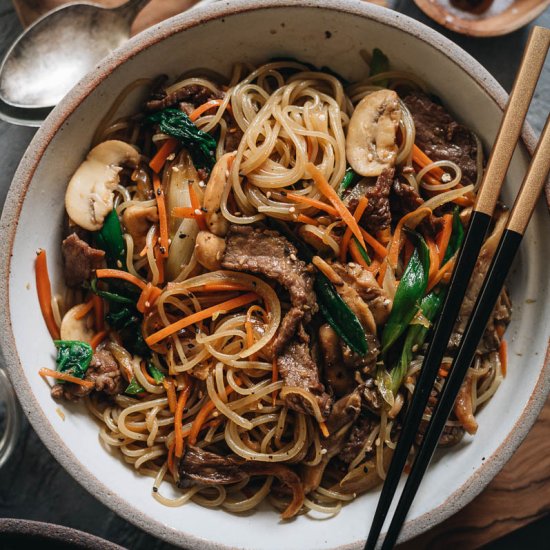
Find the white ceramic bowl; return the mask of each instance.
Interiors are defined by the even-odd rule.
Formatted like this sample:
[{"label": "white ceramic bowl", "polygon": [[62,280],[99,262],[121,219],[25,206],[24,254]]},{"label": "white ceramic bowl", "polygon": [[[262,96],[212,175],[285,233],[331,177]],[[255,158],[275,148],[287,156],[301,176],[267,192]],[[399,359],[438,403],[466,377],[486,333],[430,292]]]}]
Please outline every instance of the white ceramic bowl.
[{"label": "white ceramic bowl", "polygon": [[[362,547],[379,494],[376,490],[346,506],[338,516],[323,521],[305,516],[284,524],[270,508],[243,517],[190,504],[180,508],[166,508],[151,498],[151,479],[136,475],[131,468],[102,448],[98,441],[98,427],[82,407],[64,406],[66,417],[62,420],[43,380],[37,374],[38,368],[52,365],[54,348],[38,308],[33,269],[36,248],[43,247],[48,251],[52,281],[60,283],[60,245],[65,184],[88,150],[97,122],[123,87],[133,79],[166,73],[174,77],[188,68],[207,67],[226,73],[233,61],[259,62],[274,56],[293,56],[320,66],[327,65],[351,80],[363,77],[366,69],[358,50],[380,47],[397,67],[410,70],[422,77],[466,125],[474,129],[486,144],[492,143],[506,98],[504,91],[475,60],[437,33],[404,16],[360,1],[289,0],[265,2],[240,0],[220,3],[173,18],[136,37],[102,64],[70,93],[49,117],[32,142],[16,174],[2,217],[1,296],[2,347],[21,403],[34,428],[60,463],[89,491],[123,517],[159,537],[179,545],[206,548],[317,549]],[[548,304],[550,241],[550,223],[542,205],[530,225],[510,282],[515,314],[506,336],[510,343],[509,374],[496,396],[479,414],[479,432],[473,440],[467,436],[459,446],[438,454],[420,490],[402,534],[402,540],[415,536],[458,510],[479,493],[512,454],[533,423],[545,399],[550,382],[547,356],[548,324],[543,322]],[[523,174],[533,142],[531,133],[525,130],[524,144],[513,159],[503,199],[510,202]],[[136,109],[137,98],[125,108]]]}]

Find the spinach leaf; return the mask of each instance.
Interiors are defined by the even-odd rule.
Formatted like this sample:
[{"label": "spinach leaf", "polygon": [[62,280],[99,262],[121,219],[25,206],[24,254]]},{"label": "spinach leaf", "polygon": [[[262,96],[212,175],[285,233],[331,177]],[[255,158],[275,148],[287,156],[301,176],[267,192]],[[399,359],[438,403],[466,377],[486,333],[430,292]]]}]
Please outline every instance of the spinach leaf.
[{"label": "spinach leaf", "polygon": [[96,245],[106,253],[106,259],[107,263],[110,268],[126,270],[126,248],[119,217],[114,207],[106,218],[101,229],[95,233]]},{"label": "spinach leaf", "polygon": [[82,379],[84,376],[90,364],[93,355],[93,351],[91,347],[88,343],[80,341],[54,340],[54,343],[56,347],[57,351],[56,365],[59,372],[65,372],[75,377]]},{"label": "spinach leaf", "polygon": [[90,288],[94,293],[108,301],[109,305],[109,310],[104,317],[110,327],[118,331],[122,340],[124,347],[131,353],[146,358],[150,356],[151,351],[145,342],[143,337],[141,328],[143,320],[143,314],[137,310],[136,306],[139,294],[133,285],[127,285],[120,281],[112,281],[108,284],[115,287],[116,292],[106,291],[97,288],[97,280],[93,279],[91,283]]},{"label": "spinach leaf", "polygon": [[217,146],[217,142],[211,135],[200,130],[195,126],[186,113],[174,108],[167,108],[149,115],[145,120],[146,124],[158,124],[160,131],[176,138],[189,150],[194,164],[199,168],[206,168],[211,169],[215,161],[215,151]]},{"label": "spinach leaf", "polygon": [[408,232],[409,236],[415,241],[417,245],[405,270],[397,288],[391,313],[382,333],[382,353],[386,352],[404,332],[418,311],[420,301],[425,293],[428,281],[429,269],[429,250],[422,236],[415,232]]},{"label": "spinach leaf", "polygon": [[126,389],[124,393],[128,394],[129,395],[137,395],[145,392],[144,387],[143,389],[134,376]]}]

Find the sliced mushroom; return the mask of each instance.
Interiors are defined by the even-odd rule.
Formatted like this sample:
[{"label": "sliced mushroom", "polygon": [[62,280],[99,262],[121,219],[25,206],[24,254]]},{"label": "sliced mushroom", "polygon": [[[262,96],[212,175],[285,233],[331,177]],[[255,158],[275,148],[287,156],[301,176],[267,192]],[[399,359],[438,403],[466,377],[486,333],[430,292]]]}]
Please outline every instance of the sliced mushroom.
[{"label": "sliced mushroom", "polygon": [[125,209],[122,215],[122,220],[126,229],[133,239],[135,252],[140,252],[144,247],[146,243],[146,236],[152,224],[157,223],[159,219],[157,206],[151,206],[145,207],[139,204],[134,204]]},{"label": "sliced mushroom", "polygon": [[210,176],[206,189],[204,197],[204,207],[206,211],[205,217],[208,228],[210,232],[221,237],[227,234],[229,227],[229,223],[221,212],[220,208],[223,192],[228,182],[229,170],[235,154],[234,152],[227,153],[220,158],[215,165]]},{"label": "sliced mushroom", "polygon": [[195,256],[198,262],[209,270],[214,271],[221,269],[221,259],[225,251],[226,243],[224,239],[213,234],[207,231],[200,231],[196,237]]},{"label": "sliced mushroom", "polygon": [[90,343],[94,335],[93,324],[93,316],[87,315],[82,318],[77,319],[78,314],[84,304],[79,304],[70,309],[63,317],[60,328],[60,336],[62,340],[75,340]]},{"label": "sliced mushroom", "polygon": [[119,173],[123,165],[137,166],[140,159],[139,153],[130,145],[124,142],[116,140],[110,140],[101,143],[92,149],[88,154],[85,161],[81,164],[72,177],[67,188],[65,199],[66,210],[71,220],[84,229],[95,231],[101,229],[105,216],[113,209],[113,191],[119,183]]},{"label": "sliced mushroom", "polygon": [[363,176],[379,176],[384,170],[393,166],[396,160],[398,149],[396,142],[397,131],[401,117],[401,111],[397,94],[392,90],[384,89],[371,93],[358,103],[353,113],[349,124],[346,142],[346,156],[349,163],[356,172]]}]

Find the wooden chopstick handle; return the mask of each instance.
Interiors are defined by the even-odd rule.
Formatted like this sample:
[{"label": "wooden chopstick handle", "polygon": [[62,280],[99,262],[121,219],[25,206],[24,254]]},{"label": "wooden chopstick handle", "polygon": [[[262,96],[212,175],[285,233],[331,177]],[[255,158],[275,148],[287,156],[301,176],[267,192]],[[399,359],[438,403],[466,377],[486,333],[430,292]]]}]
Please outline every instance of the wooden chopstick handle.
[{"label": "wooden chopstick handle", "polygon": [[478,194],[474,209],[492,216],[499,194],[515,148],[539,77],[550,45],[550,29],[536,26],[532,30],[514,84],[486,169]]},{"label": "wooden chopstick handle", "polygon": [[507,228],[523,235],[534,210],[539,196],[543,189],[550,171],[550,117],[549,115],[542,133],[532,160],[507,223]]}]

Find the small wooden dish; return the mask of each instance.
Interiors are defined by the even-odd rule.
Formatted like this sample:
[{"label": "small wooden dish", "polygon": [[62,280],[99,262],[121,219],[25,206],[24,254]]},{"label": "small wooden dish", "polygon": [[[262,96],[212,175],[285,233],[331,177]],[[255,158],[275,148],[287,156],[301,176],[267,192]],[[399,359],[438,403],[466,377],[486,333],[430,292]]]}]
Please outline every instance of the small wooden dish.
[{"label": "small wooden dish", "polygon": [[550,4],[550,0],[494,0],[488,8],[481,13],[460,9],[450,0],[414,0],[417,6],[428,16],[443,26],[455,32],[471,36],[483,37],[500,36],[510,33],[529,23],[544,11]]}]

